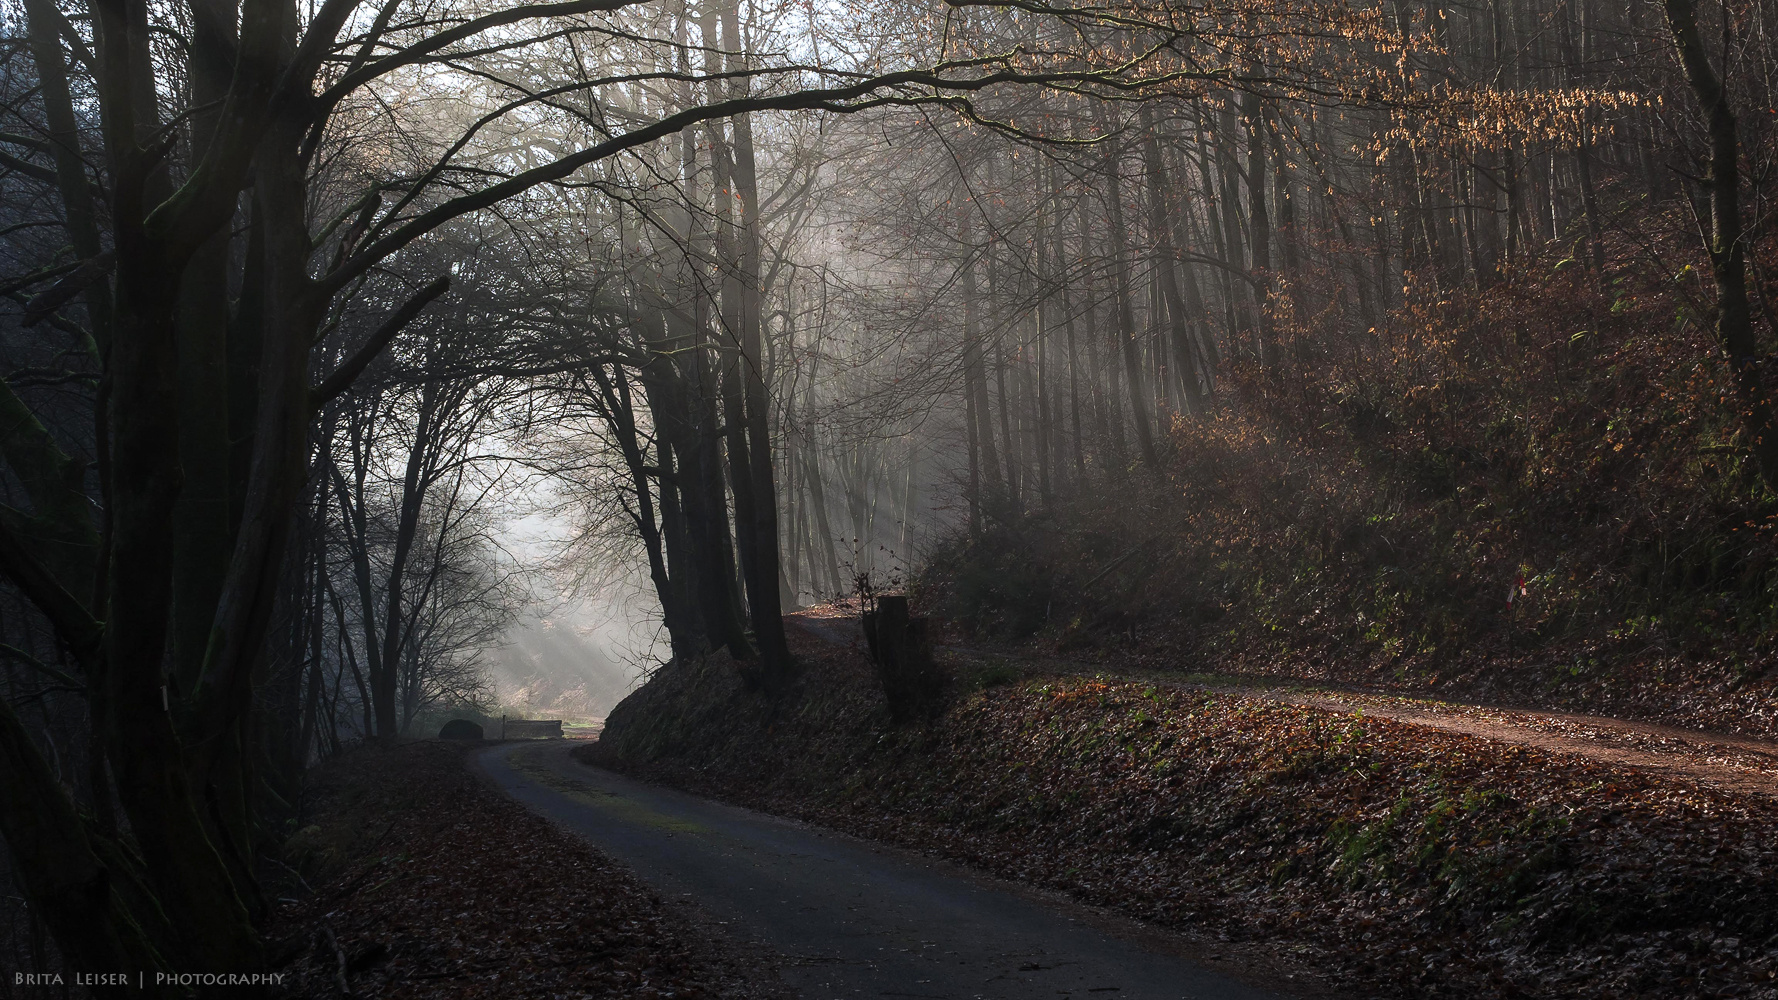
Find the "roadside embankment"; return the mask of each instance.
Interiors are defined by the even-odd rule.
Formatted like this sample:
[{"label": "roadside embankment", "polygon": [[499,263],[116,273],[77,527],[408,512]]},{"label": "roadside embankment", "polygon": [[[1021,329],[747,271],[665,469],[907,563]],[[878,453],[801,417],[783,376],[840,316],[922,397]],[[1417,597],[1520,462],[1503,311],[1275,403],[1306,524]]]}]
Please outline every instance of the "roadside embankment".
[{"label": "roadside embankment", "polygon": [[597,851],[506,797],[470,767],[468,756],[487,744],[426,741],[387,748],[364,746],[325,762],[311,773],[302,828],[289,841],[272,889],[282,897],[269,928],[286,995],[464,1000],[487,997],[763,998],[783,995],[764,959],[723,941]]},{"label": "roadside embankment", "polygon": [[727,660],[670,665],[617,708],[585,759],[726,799],[936,853],[1169,926],[1285,944],[1309,968],[1368,994],[1423,996],[1778,997],[1778,805],[1572,755],[1381,719],[1235,695],[1079,676],[1031,677],[989,667],[963,672],[945,711],[929,723],[891,726],[863,656],[796,629],[792,642],[806,669],[793,689],[776,703],[744,689]]}]

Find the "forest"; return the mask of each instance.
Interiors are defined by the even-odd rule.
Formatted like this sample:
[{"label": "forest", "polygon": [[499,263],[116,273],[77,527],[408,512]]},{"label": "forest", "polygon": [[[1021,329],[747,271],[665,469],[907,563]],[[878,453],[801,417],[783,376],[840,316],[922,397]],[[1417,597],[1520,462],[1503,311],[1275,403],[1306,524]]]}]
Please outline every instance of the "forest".
[{"label": "forest", "polygon": [[[1039,671],[1320,685],[1778,738],[1778,423],[1771,198],[1778,147],[1778,6],[1764,0],[901,0],[856,4],[746,0],[4,0],[0,12],[0,788],[2,968],[259,972],[289,961],[274,933],[315,773],[359,751],[434,736],[440,719],[502,710],[489,662],[560,594],[627,594],[640,673],[687,702],[627,701],[620,753],[651,711],[695,717],[694,675],[754,706],[708,724],[774,726],[824,670],[806,637],[887,595],[906,595],[929,626],[957,703]],[[900,712],[826,721],[904,732]],[[684,733],[673,753],[746,754]],[[550,526],[548,543],[518,542],[523,524]]]}]

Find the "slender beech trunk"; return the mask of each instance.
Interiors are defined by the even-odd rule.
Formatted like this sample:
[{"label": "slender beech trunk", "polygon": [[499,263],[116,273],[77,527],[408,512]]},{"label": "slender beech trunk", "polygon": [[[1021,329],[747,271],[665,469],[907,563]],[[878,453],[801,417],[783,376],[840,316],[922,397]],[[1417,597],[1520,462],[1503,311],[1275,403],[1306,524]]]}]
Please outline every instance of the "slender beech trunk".
[{"label": "slender beech trunk", "polygon": [[1120,165],[1117,155],[1108,152],[1104,164],[1107,180],[1106,195],[1115,297],[1116,328],[1129,387],[1128,395],[1140,454],[1145,465],[1152,469],[1159,468],[1159,458],[1151,418],[1151,394],[1146,386],[1133,311],[1127,231],[1124,227]]},{"label": "slender beech trunk", "polygon": [[405,595],[404,588],[409,559],[417,534],[426,491],[427,459],[432,443],[433,426],[439,405],[438,383],[427,382],[422,388],[418,402],[414,436],[409,445],[402,483],[401,499],[387,578],[384,587],[379,660],[374,666],[371,681],[378,737],[387,740],[397,737],[400,731],[396,695],[404,629]]},{"label": "slender beech trunk", "polygon": [[1035,241],[1036,247],[1038,279],[1040,284],[1036,309],[1037,325],[1035,341],[1036,363],[1035,403],[1036,409],[1036,446],[1040,497],[1046,508],[1053,505],[1054,497],[1052,474],[1052,448],[1055,438],[1052,422],[1052,389],[1049,374],[1048,339],[1054,324],[1054,301],[1049,281],[1052,271],[1048,257],[1050,245],[1045,220],[1052,208],[1046,198]]},{"label": "slender beech trunk", "polygon": [[1246,178],[1249,201],[1248,221],[1249,225],[1254,303],[1257,315],[1256,335],[1261,363],[1268,369],[1275,369],[1279,363],[1279,351],[1275,342],[1271,304],[1272,287],[1270,246],[1271,228],[1265,193],[1267,171],[1262,119],[1263,105],[1257,94],[1247,93],[1242,97],[1243,122],[1247,146],[1247,163]]},{"label": "slender beech trunk", "polygon": [[1716,289],[1716,337],[1735,378],[1737,400],[1750,454],[1761,480],[1769,491],[1778,492],[1778,413],[1773,406],[1766,371],[1770,360],[1757,343],[1748,292],[1746,251],[1748,241],[1740,206],[1739,127],[1726,90],[1710,59],[1699,30],[1695,0],[1664,0],[1668,28],[1693,96],[1706,119],[1709,148],[1703,184],[1709,205],[1709,231],[1703,234]]},{"label": "slender beech trunk", "polygon": [[1179,264],[1173,241],[1174,228],[1169,218],[1167,193],[1170,189],[1150,109],[1145,104],[1141,112],[1145,134],[1143,151],[1145,168],[1151,238],[1156,241],[1156,269],[1168,322],[1176,377],[1188,414],[1202,413],[1205,407],[1196,355],[1188,322],[1187,308],[1180,285],[1178,270]]},{"label": "slender beech trunk", "polygon": [[[779,526],[770,427],[771,404],[765,378],[763,299],[760,240],[760,207],[751,116],[743,113],[732,119],[734,134],[733,175],[740,216],[737,260],[741,299],[738,331],[746,432],[747,486],[750,490],[752,569],[748,595],[754,633],[762,658],[767,688],[781,687],[793,665],[782,622]],[[748,68],[740,32],[738,4],[730,2],[723,14],[723,42],[730,55],[730,71],[740,73]],[[731,87],[730,98],[744,97],[746,84],[738,79]]]},{"label": "slender beech trunk", "polygon": [[[1236,354],[1257,356],[1257,350],[1251,342],[1255,336],[1249,289],[1237,285],[1235,273],[1246,269],[1246,256],[1240,216],[1239,177],[1234,152],[1237,127],[1233,94],[1222,101],[1217,132],[1216,155],[1217,187],[1221,196],[1208,207],[1213,214],[1211,227],[1218,237],[1218,251],[1226,269],[1219,272],[1228,334]],[[1211,186],[1209,154],[1200,146],[1200,168],[1207,189]],[[1220,216],[1220,227],[1216,223],[1216,216]]]},{"label": "slender beech trunk", "polygon": [[[719,394],[729,482],[734,511],[735,554],[748,599],[753,598],[757,579],[756,494],[752,482],[752,465],[748,452],[748,426],[741,343],[746,294],[741,262],[732,149],[723,121],[711,121],[706,128],[715,211],[714,254],[720,277],[716,355],[719,360]],[[703,36],[708,44],[717,39],[717,10],[707,7],[702,16]],[[720,50],[713,45],[705,54],[707,74],[721,73]],[[723,86],[712,79],[710,99],[715,102],[726,96]],[[755,654],[749,646],[744,660],[753,661]]]},{"label": "slender beech trunk", "polygon": [[695,641],[689,632],[669,576],[665,547],[656,512],[646,458],[636,426],[633,401],[628,375],[620,364],[609,374],[601,363],[588,369],[597,385],[599,398],[613,428],[630,477],[636,508],[632,515],[643,542],[651,578],[662,607],[663,618],[676,656],[690,655],[695,650]]},{"label": "slender beech trunk", "polygon": [[981,325],[981,309],[975,271],[976,259],[972,242],[974,205],[965,207],[960,238],[968,257],[963,268],[960,284],[964,305],[964,351],[965,391],[970,412],[969,425],[973,429],[975,446],[979,450],[980,462],[971,466],[986,471],[985,482],[978,481],[972,488],[978,505],[997,516],[1004,495],[999,462],[990,415],[991,411],[985,368],[985,356]]},{"label": "slender beech trunk", "polygon": [[[720,399],[718,368],[710,344],[709,300],[702,287],[704,263],[712,258],[712,235],[700,221],[704,215],[704,170],[699,154],[698,129],[688,128],[681,132],[681,164],[685,205],[679,300],[690,319],[674,334],[685,337],[681,377],[684,393],[685,434],[679,445],[680,475],[688,488],[681,492],[694,550],[697,554],[695,580],[704,628],[711,648],[724,647],[737,660],[751,659],[753,652],[746,636],[740,596],[735,587],[735,558],[721,464],[718,407]],[[687,106],[696,99],[688,85],[680,97]],[[675,30],[684,33],[683,19]]]}]

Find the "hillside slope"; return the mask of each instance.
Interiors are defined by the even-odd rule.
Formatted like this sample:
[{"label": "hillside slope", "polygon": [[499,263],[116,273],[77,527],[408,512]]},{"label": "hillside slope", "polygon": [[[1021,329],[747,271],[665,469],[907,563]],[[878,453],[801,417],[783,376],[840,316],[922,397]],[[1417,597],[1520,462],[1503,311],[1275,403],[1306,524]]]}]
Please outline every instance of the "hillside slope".
[{"label": "hillside slope", "polygon": [[1734,732],[1778,736],[1778,501],[1759,486],[1733,404],[1729,373],[1706,325],[1708,300],[1682,220],[1661,215],[1615,237],[1613,276],[1598,279],[1549,252],[1487,290],[1420,291],[1382,327],[1357,338],[1304,321],[1287,362],[1263,372],[1237,361],[1210,413],[1173,419],[1161,467],[1057,468],[1051,497],[1026,489],[1018,503],[986,497],[982,530],[957,534],[934,550],[913,591],[931,612],[954,622],[959,641],[1096,659],[1103,670],[1164,669],[1349,682],[1515,704],[1659,719]]},{"label": "hillside slope", "polygon": [[796,689],[776,703],[748,691],[725,660],[669,665],[614,712],[588,759],[735,801],[926,849],[1166,925],[1273,943],[1340,985],[1396,996],[1777,996],[1778,929],[1767,901],[1778,888],[1778,804],[1562,754],[1360,715],[1104,677],[1022,677],[1001,665],[963,670],[945,713],[928,724],[892,726],[862,655],[800,629],[796,651],[806,667]]}]

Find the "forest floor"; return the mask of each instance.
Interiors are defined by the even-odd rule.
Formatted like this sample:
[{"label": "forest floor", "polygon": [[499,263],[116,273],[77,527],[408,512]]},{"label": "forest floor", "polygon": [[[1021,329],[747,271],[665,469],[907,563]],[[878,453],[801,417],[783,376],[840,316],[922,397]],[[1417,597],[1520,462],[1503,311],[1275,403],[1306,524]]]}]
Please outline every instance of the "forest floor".
[{"label": "forest floor", "polygon": [[423,741],[388,748],[360,747],[319,765],[308,780],[302,826],[267,882],[279,897],[269,931],[274,963],[286,974],[285,995],[469,1000],[473,998],[720,998],[764,1000],[788,995],[775,972],[776,958],[735,942],[689,907],[670,905],[618,864],[506,797],[470,765],[470,756],[491,743]]},{"label": "forest floor", "polygon": [[1360,995],[1431,997],[1778,997],[1778,797],[1772,793],[1778,748],[1762,741],[1638,722],[1443,701],[1372,690],[1083,663],[1012,649],[940,648],[954,682],[944,710],[930,721],[892,725],[858,635],[855,609],[831,607],[791,615],[791,643],[804,668],[790,693],[775,701],[747,691],[726,659],[666,667],[613,713],[590,761],[722,799],[938,855],[1168,928],[1238,944],[1260,942],[1291,957],[1305,977]]}]

